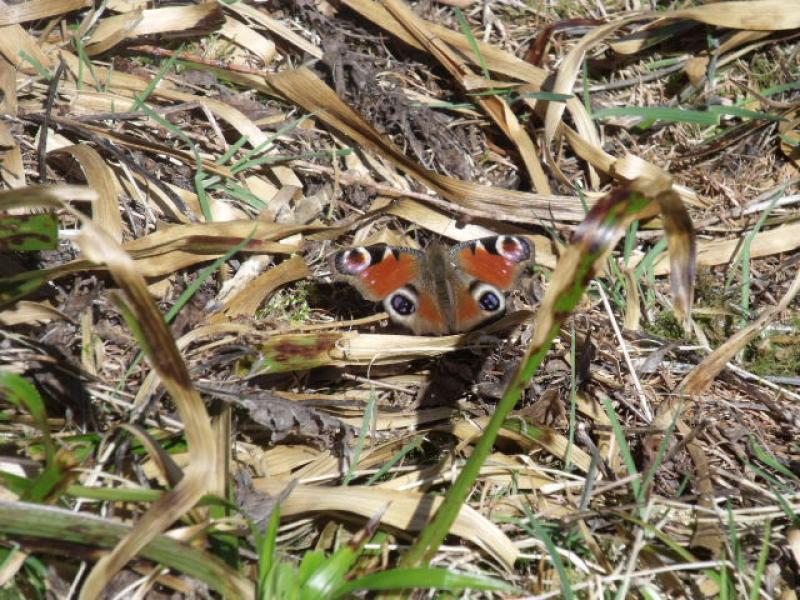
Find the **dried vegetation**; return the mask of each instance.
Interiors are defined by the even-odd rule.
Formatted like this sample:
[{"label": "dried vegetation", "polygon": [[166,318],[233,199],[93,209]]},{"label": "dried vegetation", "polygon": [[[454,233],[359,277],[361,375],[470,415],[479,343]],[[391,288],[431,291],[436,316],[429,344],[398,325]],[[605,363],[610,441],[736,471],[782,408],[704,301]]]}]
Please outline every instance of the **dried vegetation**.
[{"label": "dried vegetation", "polygon": [[[332,598],[381,591],[430,598],[447,589],[472,597],[796,598],[800,582],[800,324],[800,212],[800,4],[776,0],[722,3],[611,1],[449,3],[358,0],[311,0],[154,5],[136,0],[33,0],[0,5],[0,436],[0,583],[8,597],[151,597]],[[510,315],[480,331],[442,337],[407,336],[348,287],[331,281],[325,258],[342,245],[376,243],[413,245],[470,240],[495,233],[526,234],[536,248],[536,262],[510,300]]]}]

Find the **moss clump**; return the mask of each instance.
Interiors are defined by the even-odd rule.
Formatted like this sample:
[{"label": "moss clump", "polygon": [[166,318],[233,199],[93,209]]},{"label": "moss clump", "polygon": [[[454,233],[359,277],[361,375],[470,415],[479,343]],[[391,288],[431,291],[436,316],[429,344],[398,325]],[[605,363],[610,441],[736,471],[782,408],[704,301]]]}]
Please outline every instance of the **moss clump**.
[{"label": "moss clump", "polygon": [[800,372],[800,347],[797,343],[785,345],[774,343],[766,340],[756,345],[752,344],[747,348],[745,365],[746,369],[759,376],[797,376]]},{"label": "moss clump", "polygon": [[291,323],[306,323],[309,319],[311,311],[308,300],[315,282],[304,280],[297,283],[294,287],[281,289],[271,297],[262,310],[257,313],[258,318],[269,318],[287,320]]},{"label": "moss clump", "polygon": [[657,313],[651,324],[644,326],[645,331],[654,335],[667,339],[680,340],[685,339],[685,333],[681,325],[672,312],[667,311]]}]

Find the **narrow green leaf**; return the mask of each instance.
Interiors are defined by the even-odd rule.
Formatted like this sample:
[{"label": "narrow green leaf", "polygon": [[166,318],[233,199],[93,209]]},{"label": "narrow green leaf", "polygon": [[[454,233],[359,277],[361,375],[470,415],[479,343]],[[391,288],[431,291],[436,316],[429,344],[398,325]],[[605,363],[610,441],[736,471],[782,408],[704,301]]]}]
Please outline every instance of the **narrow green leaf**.
[{"label": "narrow green leaf", "polygon": [[785,121],[785,118],[771,113],[767,113],[760,111],[756,111],[735,106],[712,105],[708,107],[708,112],[720,116],[733,116],[745,119],[755,119],[773,121]]},{"label": "narrow green leaf", "polygon": [[18,374],[7,371],[0,371],[0,390],[5,400],[30,413],[43,437],[47,464],[51,464],[55,457],[55,447],[51,439],[44,402],[35,386],[27,379]]},{"label": "narrow green leaf", "polygon": [[333,598],[351,597],[353,593],[363,590],[397,590],[420,589],[434,589],[440,591],[447,591],[458,592],[466,589],[491,591],[510,594],[518,594],[522,592],[506,582],[480,574],[468,573],[442,568],[410,568],[406,569],[394,569],[371,574],[346,583],[339,588]]},{"label": "narrow green leaf", "polygon": [[752,587],[750,591],[750,600],[758,600],[761,593],[761,582],[763,578],[767,560],[769,553],[771,526],[771,520],[766,520],[764,527],[764,531],[762,539],[762,543],[755,571]]},{"label": "narrow green leaf", "polygon": [[552,92],[541,91],[537,92],[527,92],[520,95],[521,98],[530,98],[547,101],[558,102],[566,102],[572,98],[574,94],[563,94]]},{"label": "narrow green leaf", "polygon": [[631,106],[627,107],[609,108],[593,111],[592,118],[597,119],[632,117],[639,117],[647,119],[670,122],[678,122],[695,123],[707,126],[718,125],[719,115],[704,111],[689,110],[677,108],[657,107],[639,107]]},{"label": "narrow green leaf", "polygon": [[[22,502],[0,501],[0,533],[12,538],[16,536],[58,541],[53,549],[63,553],[64,544],[79,544],[111,549],[130,531],[131,527],[113,521],[54,507]],[[204,582],[226,598],[237,598],[252,597],[253,590],[252,584],[217,558],[207,554],[185,543],[177,541],[165,535],[158,535],[139,552],[142,557],[183,573]],[[41,552],[45,552],[45,546],[41,545]]]},{"label": "narrow green leaf", "polygon": [[454,11],[458,23],[462,33],[468,41],[471,49],[478,61],[485,79],[491,79],[490,74],[481,52],[477,41],[469,25],[460,8],[455,7]]},{"label": "narrow green leaf", "polygon": [[258,564],[259,572],[258,588],[262,595],[268,590],[267,584],[268,577],[274,566],[277,562],[277,538],[280,522],[280,505],[276,504],[270,515],[270,517],[265,534],[259,538],[259,560]]},{"label": "narrow green leaf", "polygon": [[54,215],[50,213],[15,215],[4,214],[0,215],[0,251],[27,251],[52,250],[56,248],[58,243],[58,222]]},{"label": "narrow green leaf", "polygon": [[769,467],[785,476],[786,477],[795,481],[800,481],[800,478],[784,465],[779,462],[774,456],[764,449],[755,436],[749,435],[749,444],[754,456],[760,461]]}]

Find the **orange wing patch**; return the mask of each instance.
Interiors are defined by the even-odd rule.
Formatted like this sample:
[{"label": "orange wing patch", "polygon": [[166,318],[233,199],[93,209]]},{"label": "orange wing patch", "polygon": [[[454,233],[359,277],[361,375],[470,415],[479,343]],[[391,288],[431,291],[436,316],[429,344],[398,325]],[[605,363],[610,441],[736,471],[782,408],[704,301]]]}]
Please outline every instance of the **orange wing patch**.
[{"label": "orange wing patch", "polygon": [[418,258],[410,254],[402,253],[397,256],[390,252],[383,260],[374,264],[364,271],[361,276],[362,283],[375,295],[384,298],[394,291],[411,282],[416,276],[418,272]]},{"label": "orange wing patch", "polygon": [[482,315],[480,308],[470,292],[468,288],[462,288],[458,293],[456,301],[457,307],[456,317],[459,328],[469,327],[470,324],[480,319]]},{"label": "orange wing patch", "polygon": [[519,265],[498,254],[493,254],[478,246],[473,253],[472,247],[465,247],[459,254],[460,262],[464,271],[473,277],[506,291],[514,285]]}]

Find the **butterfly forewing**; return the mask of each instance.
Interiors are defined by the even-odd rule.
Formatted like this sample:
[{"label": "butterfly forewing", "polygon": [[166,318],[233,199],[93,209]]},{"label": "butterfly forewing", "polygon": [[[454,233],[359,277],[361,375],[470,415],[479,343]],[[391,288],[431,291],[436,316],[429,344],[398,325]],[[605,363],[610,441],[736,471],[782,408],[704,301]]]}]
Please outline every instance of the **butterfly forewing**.
[{"label": "butterfly forewing", "polygon": [[398,289],[412,282],[418,276],[421,260],[424,256],[421,252],[411,249],[382,246],[371,246],[347,249],[336,253],[332,261],[333,271],[354,285],[366,299],[376,301],[382,300]]},{"label": "butterfly forewing", "polygon": [[496,236],[459,244],[452,249],[455,265],[470,276],[504,290],[512,288],[525,265],[532,259],[533,251],[531,244],[527,239],[519,236]]}]

